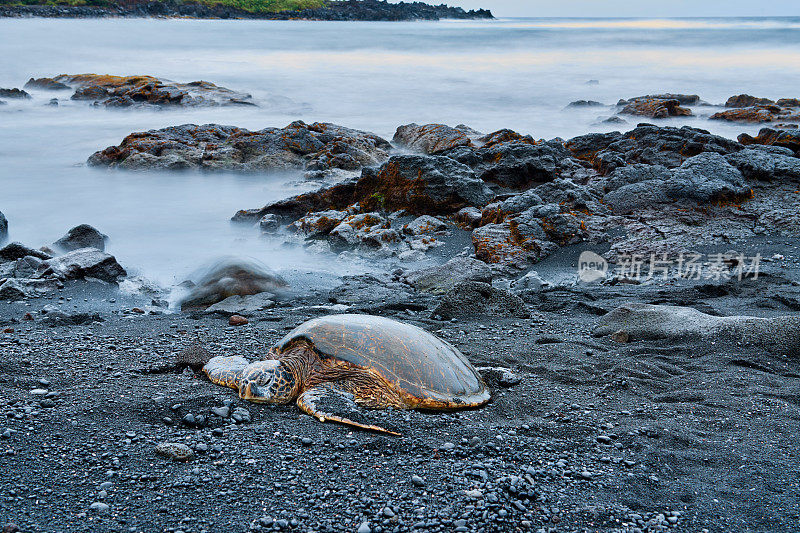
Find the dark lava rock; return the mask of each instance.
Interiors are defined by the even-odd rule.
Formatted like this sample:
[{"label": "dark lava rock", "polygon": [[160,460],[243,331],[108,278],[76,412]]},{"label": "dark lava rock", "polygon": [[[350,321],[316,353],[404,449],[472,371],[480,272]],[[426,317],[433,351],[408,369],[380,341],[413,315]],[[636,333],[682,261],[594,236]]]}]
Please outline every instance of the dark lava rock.
[{"label": "dark lava rock", "polygon": [[27,256],[32,256],[44,260],[50,259],[53,256],[41,251],[32,249],[18,242],[13,242],[0,249],[0,261],[15,261],[23,258]]},{"label": "dark lava rock", "polygon": [[440,124],[418,125],[414,123],[398,127],[393,139],[395,143],[426,154],[437,154],[461,146],[471,146],[472,143],[468,135],[461,130]]},{"label": "dark lava rock", "polygon": [[442,294],[450,290],[457,284],[463,281],[475,281],[491,283],[492,273],[488,265],[482,261],[466,257],[455,257],[444,264],[415,271],[403,275],[403,281],[414,287],[416,290],[436,294]]},{"label": "dark lava rock", "polygon": [[618,105],[624,106],[620,113],[647,117],[652,118],[665,118],[677,116],[692,116],[691,110],[681,107],[681,102],[677,99],[669,99],[654,97],[640,97],[632,99],[619,101]]},{"label": "dark lava rock", "polygon": [[41,323],[52,327],[59,326],[71,326],[89,324],[103,321],[102,317],[96,313],[67,313],[60,311],[50,311],[41,321]]},{"label": "dark lava rock", "polygon": [[301,121],[297,121],[284,128],[268,128],[254,132],[232,126],[208,125],[182,125],[128,135],[119,146],[112,146],[91,156],[87,162],[91,165],[143,170],[154,169],[179,169],[200,168],[211,170],[259,171],[273,169],[331,169],[356,170],[366,165],[374,165],[385,160],[391,145],[385,140],[373,134],[326,123],[307,124]]},{"label": "dark lava rock", "polygon": [[575,108],[596,107],[600,107],[604,105],[600,102],[589,100],[578,100],[570,103],[567,107],[570,108]]},{"label": "dark lava rock", "polygon": [[[196,81],[188,83],[179,83],[150,76],[123,76],[88,74],[67,75],[63,74],[52,78],[42,78],[41,84],[52,86],[58,85],[76,88],[72,100],[90,100],[112,107],[126,107],[134,105],[181,106],[254,105],[249,94],[237,92],[205,81]],[[40,84],[39,80],[32,80],[27,83]]]},{"label": "dark lava rock", "polygon": [[19,99],[31,99],[30,95],[25,91],[17,88],[8,89],[0,88],[0,97],[4,98]]},{"label": "dark lava rock", "polygon": [[438,156],[404,155],[392,157],[381,166],[364,168],[360,177],[346,180],[337,184],[271,204],[261,209],[240,211],[233,217],[233,221],[254,222],[268,214],[274,214],[291,219],[297,219],[309,213],[330,210],[343,210],[358,202],[362,212],[386,210],[392,211],[403,210],[411,214],[449,214],[467,206],[483,206],[492,199],[493,193],[474,173],[470,168],[448,157]]},{"label": "dark lava rock", "polygon": [[604,176],[617,168],[634,163],[642,163],[652,165],[660,165],[670,168],[678,167],[687,159],[704,152],[713,152],[725,155],[742,150],[743,144],[712,134],[705,130],[685,126],[680,128],[655,126],[650,124],[641,124],[636,128],[623,134],[616,132],[605,134],[591,134],[574,138],[567,142],[566,147],[578,158],[589,162]]},{"label": "dark lava rock", "polygon": [[667,183],[666,192],[670,197],[678,199],[684,198],[696,201],[700,203],[707,203],[712,201],[737,200],[751,197],[751,190],[747,185],[741,172],[729,164],[722,155],[714,153],[705,153],[687,159],[678,169],[674,170],[672,179]]},{"label": "dark lava rock", "polygon": [[8,222],[6,218],[2,212],[0,212],[0,245],[3,245],[8,239]]},{"label": "dark lava rock", "polygon": [[742,108],[736,108],[723,111],[711,115],[710,120],[722,120],[731,122],[754,123],[768,123],[781,121],[788,122],[800,122],[800,114],[793,108],[785,108],[775,104],[768,105],[760,105]]},{"label": "dark lava rock", "polygon": [[760,145],[773,146],[787,148],[793,151],[796,156],[800,156],[800,129],[788,130],[781,130],[769,128],[762,128],[755,138],[747,134],[741,134],[738,138],[739,142],[744,145]]},{"label": "dark lava rock", "polygon": [[444,295],[439,303],[432,312],[432,317],[439,317],[446,320],[454,318],[472,318],[482,316],[488,316],[526,318],[530,317],[530,312],[522,299],[514,294],[502,289],[497,289],[486,283],[467,281],[456,285]]},{"label": "dark lava rock", "polygon": [[83,248],[94,248],[104,252],[108,237],[90,225],[82,224],[69,230],[66,235],[56,241],[53,245],[56,249],[67,252]]},{"label": "dark lava rock", "polygon": [[115,282],[126,275],[126,271],[116,260],[113,256],[93,248],[83,248],[69,252],[65,255],[46,260],[43,264],[38,275],[40,278],[53,277],[62,281],[89,278],[93,278],[108,282]]},{"label": "dark lava rock", "polygon": [[767,98],[760,98],[745,94],[740,94],[729,98],[725,103],[725,107],[730,108],[744,108],[762,105],[769,105],[777,103]]},{"label": "dark lava rock", "polygon": [[800,158],[794,156],[791,150],[784,148],[755,145],[753,147],[725,156],[726,161],[743,173],[745,178],[767,181],[778,181],[786,179],[800,180]]},{"label": "dark lava rock", "polygon": [[201,272],[187,296],[181,300],[181,310],[196,309],[203,309],[222,301],[232,296],[243,296],[259,294],[265,292],[273,292],[288,286],[285,280],[263,264],[236,258],[226,258],[215,263]]},{"label": "dark lava rock", "polygon": [[175,363],[178,368],[183,368],[188,367],[196,372],[201,370],[208,362],[212,358],[212,354],[210,353],[198,343],[196,343],[189,346],[177,354],[175,358]]},{"label": "dark lava rock", "polygon": [[54,91],[69,90],[70,86],[50,78],[42,77],[44,78],[30,78],[23,87],[27,88]]}]

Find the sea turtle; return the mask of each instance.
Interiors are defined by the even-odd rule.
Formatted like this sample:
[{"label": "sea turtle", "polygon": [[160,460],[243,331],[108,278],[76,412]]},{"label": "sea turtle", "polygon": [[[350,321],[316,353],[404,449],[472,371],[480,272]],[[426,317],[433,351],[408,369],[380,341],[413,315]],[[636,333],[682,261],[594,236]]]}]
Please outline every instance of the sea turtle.
[{"label": "sea turtle", "polygon": [[250,363],[242,357],[214,357],[204,367],[204,372],[213,383],[237,389],[241,398],[258,403],[285,404],[295,400],[300,409],[323,422],[327,420],[392,434],[398,434],[378,426],[349,419],[359,416],[357,406],[379,409],[383,408],[449,410],[481,406],[489,401],[490,393],[477,371],[455,347],[420,328],[391,319],[370,315],[338,314],[309,320],[290,332],[271,349],[267,360]]}]

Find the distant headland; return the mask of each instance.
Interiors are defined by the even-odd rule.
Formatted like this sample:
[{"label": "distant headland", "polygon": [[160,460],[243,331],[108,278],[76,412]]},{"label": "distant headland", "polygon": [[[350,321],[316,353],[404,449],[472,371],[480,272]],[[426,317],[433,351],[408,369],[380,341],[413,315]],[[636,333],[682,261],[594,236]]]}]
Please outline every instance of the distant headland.
[{"label": "distant headland", "polygon": [[494,19],[490,10],[484,9],[466,11],[459,7],[451,7],[444,4],[434,6],[421,2],[404,2],[394,3],[378,0],[169,0],[162,1],[109,0],[0,0],[0,17],[49,17],[72,18],[115,17],[159,17],[225,19],[313,20],[338,21],[401,21],[455,19]]}]

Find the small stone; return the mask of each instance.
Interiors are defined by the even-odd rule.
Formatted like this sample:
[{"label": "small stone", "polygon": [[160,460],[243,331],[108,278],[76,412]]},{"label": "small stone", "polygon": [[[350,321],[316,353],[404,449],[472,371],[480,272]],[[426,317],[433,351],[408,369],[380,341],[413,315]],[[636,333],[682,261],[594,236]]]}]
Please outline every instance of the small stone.
[{"label": "small stone", "polygon": [[619,330],[611,334],[611,339],[616,342],[621,343],[628,343],[630,339],[629,334],[623,330]]},{"label": "small stone", "polygon": [[369,524],[369,522],[363,522],[359,527],[357,531],[357,533],[372,533],[372,530]]},{"label": "small stone", "polygon": [[229,319],[229,325],[234,326],[241,326],[245,325],[249,323],[248,319],[239,315],[232,315]]},{"label": "small stone", "polygon": [[423,478],[417,475],[413,475],[411,478],[412,483],[416,486],[421,487],[425,485],[425,482]]},{"label": "small stone", "polygon": [[157,445],[155,449],[157,454],[178,461],[185,461],[191,459],[195,453],[185,444],[167,442]]},{"label": "small stone", "polygon": [[109,505],[102,502],[94,502],[89,506],[90,510],[98,514],[106,514],[109,510]]},{"label": "small stone", "polygon": [[314,441],[311,438],[305,437],[301,439],[301,443],[304,444],[302,445],[308,447],[313,445]]},{"label": "small stone", "polygon": [[45,389],[39,388],[35,388],[30,391],[30,394],[36,396],[43,396],[47,395],[48,391]]}]

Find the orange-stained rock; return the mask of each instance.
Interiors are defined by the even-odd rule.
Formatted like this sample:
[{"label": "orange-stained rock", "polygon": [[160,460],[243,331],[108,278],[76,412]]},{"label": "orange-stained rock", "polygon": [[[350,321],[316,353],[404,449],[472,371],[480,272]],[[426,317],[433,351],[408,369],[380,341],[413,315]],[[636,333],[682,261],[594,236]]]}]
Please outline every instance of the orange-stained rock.
[{"label": "orange-stained rock", "polygon": [[229,325],[234,326],[240,326],[245,325],[249,323],[248,319],[239,315],[232,315],[229,319]]},{"label": "orange-stained rock", "polygon": [[663,99],[646,97],[629,100],[625,103],[625,106],[620,113],[653,118],[666,118],[676,116],[692,116],[691,110],[681,107],[679,99]]}]

